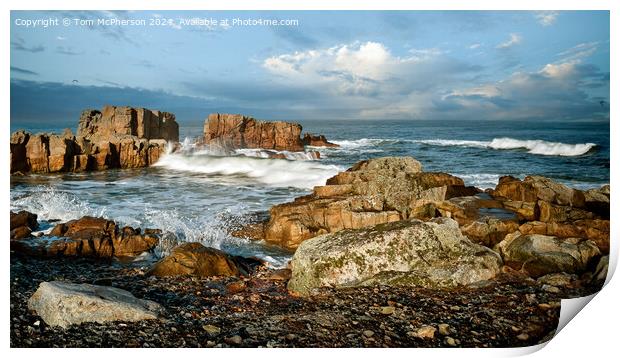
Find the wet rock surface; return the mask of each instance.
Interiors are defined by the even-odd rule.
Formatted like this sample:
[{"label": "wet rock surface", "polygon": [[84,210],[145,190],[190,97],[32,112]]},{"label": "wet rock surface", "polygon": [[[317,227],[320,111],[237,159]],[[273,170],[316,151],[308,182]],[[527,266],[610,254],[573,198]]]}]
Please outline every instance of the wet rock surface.
[{"label": "wet rock surface", "polygon": [[[378,287],[356,288],[338,290],[324,289],[307,298],[290,295],[285,287],[286,281],[268,279],[269,269],[242,280],[245,289],[230,294],[225,286],[240,280],[236,278],[206,278],[186,277],[164,278],[146,276],[146,267],[103,263],[90,260],[28,257],[17,254],[11,254],[11,306],[10,341],[12,347],[356,347],[506,347],[533,345],[550,339],[558,322],[560,298],[586,295],[599,289],[600,285],[587,287],[585,279],[575,281],[573,288],[562,287],[550,292],[534,281],[504,273],[495,281],[481,287],[451,290],[430,290],[418,288]],[[49,326],[38,316],[27,308],[27,302],[42,281],[63,280],[116,287],[130,292],[138,298],[154,301],[166,308],[161,319],[139,322],[87,323],[62,328]]]}]

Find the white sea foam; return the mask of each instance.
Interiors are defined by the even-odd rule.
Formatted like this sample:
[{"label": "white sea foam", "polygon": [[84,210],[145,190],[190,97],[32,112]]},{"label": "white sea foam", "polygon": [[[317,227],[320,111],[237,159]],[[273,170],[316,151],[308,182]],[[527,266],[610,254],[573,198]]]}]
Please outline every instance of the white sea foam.
[{"label": "white sea foam", "polygon": [[93,207],[74,194],[64,191],[58,190],[50,186],[40,185],[31,189],[26,193],[21,194],[11,198],[11,210],[26,210],[37,214],[40,220],[59,220],[63,222],[80,218],[87,215],[101,217],[105,216],[106,210],[102,207]]},{"label": "white sea foam", "polygon": [[460,146],[467,147],[488,148],[498,150],[525,149],[528,153],[533,154],[553,156],[579,156],[587,153],[597,145],[593,143],[570,144],[558,142],[550,142],[542,140],[522,140],[506,137],[501,138],[495,138],[490,141],[454,140],[441,139],[421,140],[414,140],[411,142],[437,146]]},{"label": "white sea foam", "polygon": [[462,179],[465,183],[465,185],[469,185],[474,186],[481,189],[495,188],[499,180],[500,174],[484,173],[473,174],[459,173],[451,173],[454,175]]},{"label": "white sea foam", "polygon": [[400,140],[394,139],[367,138],[362,138],[355,140],[331,140],[332,143],[338,144],[341,148],[346,149],[354,149],[366,147],[371,147],[379,145],[386,144],[396,143]]},{"label": "white sea foam", "polygon": [[318,159],[314,152],[301,152],[279,151],[272,150],[254,149],[236,149],[235,153],[245,156],[249,157],[262,158],[268,159],[273,157],[273,155],[281,155],[290,160],[314,160]]},{"label": "white sea foam", "polygon": [[342,169],[334,165],[326,165],[308,161],[296,161],[281,159],[267,159],[242,156],[226,157],[194,153],[189,155],[181,153],[173,153],[163,156],[154,166],[173,170],[204,174],[216,176],[227,176],[242,177],[261,184],[277,187],[291,187],[309,189],[319,185],[324,185],[327,179],[336,174]]}]

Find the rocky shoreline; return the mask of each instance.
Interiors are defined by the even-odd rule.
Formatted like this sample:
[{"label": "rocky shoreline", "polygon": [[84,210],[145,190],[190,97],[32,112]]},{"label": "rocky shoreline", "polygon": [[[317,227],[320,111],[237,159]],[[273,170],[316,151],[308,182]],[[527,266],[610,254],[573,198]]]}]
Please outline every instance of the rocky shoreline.
[{"label": "rocky shoreline", "polygon": [[[257,258],[236,256],[195,242],[183,242],[159,228],[146,229],[123,227],[108,219],[87,216],[40,230],[36,215],[24,211],[11,214],[11,346],[152,347],[509,347],[538,344],[551,338],[557,325],[560,298],[585,296],[600,289],[606,277],[609,253],[609,185],[583,192],[540,176],[502,177],[493,191],[466,186],[461,178],[445,173],[423,171],[422,165],[412,157],[382,157],[362,161],[313,188],[312,193],[272,207],[267,215],[259,212],[254,223],[236,228],[229,234],[278,246],[294,253],[286,269],[275,269]],[[243,148],[272,151],[304,151],[306,146],[332,146],[324,136],[301,135],[301,126],[285,122],[263,122],[241,115],[213,114],[206,120],[203,146],[228,152]],[[122,134],[129,141],[178,140],[178,126],[170,125],[174,115],[128,108],[109,107],[83,115],[77,136],[67,142],[103,140],[120,155],[120,167],[150,165],[111,141]],[[32,151],[34,143],[53,143],[50,136],[13,141],[24,133],[12,137],[12,169],[27,168],[26,172],[51,172],[56,150]],[[171,131],[161,131],[162,117]],[[148,123],[159,123],[156,131]],[[65,161],[61,170],[70,170]]]},{"label": "rocky shoreline", "polygon": [[[511,347],[534,345],[552,339],[559,316],[559,299],[583,296],[599,290],[600,286],[582,286],[578,280],[568,286],[551,289],[547,285],[512,274],[504,274],[498,279],[483,286],[453,290],[434,290],[383,286],[342,289],[337,290],[326,288],[309,297],[300,297],[290,294],[280,276],[269,270],[262,270],[249,277],[240,280],[236,278],[160,277],[146,275],[146,267],[135,266],[131,267],[86,259],[42,258],[11,254],[11,310],[10,339],[12,347]],[[135,296],[157,302],[166,308],[162,319],[134,322],[85,323],[64,328],[50,326],[27,307],[27,302],[40,283],[57,280],[113,286],[132,292]]]}]

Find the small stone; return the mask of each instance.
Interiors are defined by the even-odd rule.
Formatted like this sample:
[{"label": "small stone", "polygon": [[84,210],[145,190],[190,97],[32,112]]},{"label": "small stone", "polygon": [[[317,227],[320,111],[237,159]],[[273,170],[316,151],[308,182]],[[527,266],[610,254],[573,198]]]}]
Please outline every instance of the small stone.
[{"label": "small stone", "polygon": [[206,343],[206,347],[211,348],[216,346],[216,342],[212,341],[207,341]]},{"label": "small stone", "polygon": [[381,308],[381,313],[385,315],[390,315],[394,313],[395,311],[395,307],[391,306],[385,306]]},{"label": "small stone", "polygon": [[542,287],[543,290],[550,293],[559,293],[562,291],[557,287],[545,284]]},{"label": "small stone", "polygon": [[221,331],[221,329],[219,327],[212,325],[207,324],[202,326],[203,330],[207,332],[210,336],[214,336],[219,334]]},{"label": "small stone", "polygon": [[40,321],[38,320],[34,322],[33,325],[34,326],[39,326],[40,325]]},{"label": "small stone", "polygon": [[517,339],[522,340],[520,341],[525,341],[529,339],[529,335],[525,333],[524,333],[517,335]]},{"label": "small stone", "polygon": [[546,303],[542,303],[538,305],[538,307],[544,310],[547,310],[551,308],[551,305],[550,305]]},{"label": "small stone", "polygon": [[454,338],[448,336],[446,337],[445,338],[445,343],[448,345],[452,346],[456,346],[457,343]]},{"label": "small stone", "polygon": [[295,339],[296,337],[296,335],[294,334],[287,334],[285,337],[286,340],[291,341]]},{"label": "small stone", "polygon": [[429,326],[423,326],[416,331],[414,332],[409,332],[408,335],[419,338],[428,339],[433,339],[437,330],[435,327]]},{"label": "small stone", "polygon": [[443,323],[438,325],[439,334],[446,336],[450,334],[450,326],[447,324]]},{"label": "small stone", "polygon": [[364,330],[363,333],[363,335],[369,338],[373,336],[374,334],[375,333],[371,330]]},{"label": "small stone", "polygon": [[235,345],[240,345],[242,342],[242,338],[238,335],[233,335],[235,336],[225,338],[225,342],[228,344]]}]

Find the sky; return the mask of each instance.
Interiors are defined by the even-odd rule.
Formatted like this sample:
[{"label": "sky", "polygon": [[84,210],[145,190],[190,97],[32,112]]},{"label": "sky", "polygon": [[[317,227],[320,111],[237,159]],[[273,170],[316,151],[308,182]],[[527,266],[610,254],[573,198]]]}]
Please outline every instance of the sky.
[{"label": "sky", "polygon": [[[608,11],[205,11],[11,11],[11,125],[39,123],[75,124],[82,109],[101,107],[106,104],[151,108],[175,113],[179,122],[200,122],[211,112],[240,113],[263,119],[295,120],[310,119],[384,120],[389,119],[429,120],[504,120],[609,121],[610,26]],[[265,20],[282,21],[279,25],[267,25]]]}]

